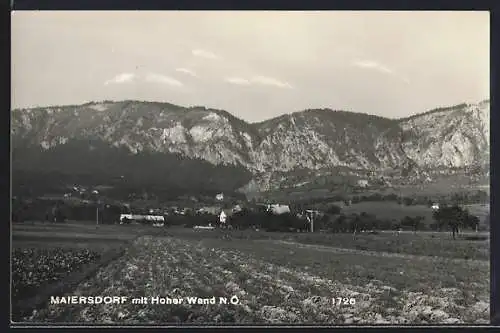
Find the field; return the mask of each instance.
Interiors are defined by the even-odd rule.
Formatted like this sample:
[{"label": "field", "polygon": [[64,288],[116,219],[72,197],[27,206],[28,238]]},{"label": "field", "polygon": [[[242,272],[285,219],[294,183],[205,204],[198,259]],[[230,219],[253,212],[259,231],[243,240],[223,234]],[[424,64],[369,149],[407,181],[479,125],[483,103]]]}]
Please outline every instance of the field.
[{"label": "field", "polygon": [[11,291],[13,318],[17,318],[26,312],[42,305],[46,297],[56,292],[64,292],[73,285],[85,278],[92,275],[100,266],[105,264],[121,254],[126,241],[132,240],[136,235],[123,233],[116,234],[116,229],[103,226],[98,227],[70,224],[51,224],[38,223],[34,224],[14,224],[12,235],[12,287]]},{"label": "field", "polygon": [[[425,223],[429,224],[433,222],[433,216],[432,218],[433,211],[430,207],[423,205],[412,205],[408,206],[399,204],[395,202],[388,202],[362,202],[347,206],[342,206],[342,213],[346,214],[350,214],[354,213],[359,214],[363,212],[370,214],[374,214],[377,218],[384,219],[395,219],[399,221],[406,216],[412,217],[421,216],[425,217]],[[482,223],[490,211],[489,205],[473,204],[475,205],[465,205],[464,208],[467,208],[472,215],[478,216],[478,217]]]},{"label": "field", "polygon": [[[358,189],[351,195],[368,196],[376,193],[384,195],[395,194],[408,197],[419,196],[447,196],[454,191],[463,192],[482,190],[489,194],[490,190],[490,181],[489,177],[483,177],[478,182],[471,184],[469,176],[461,175],[454,175],[445,177],[439,177],[431,183],[414,185],[401,185],[395,184],[391,187],[383,186],[371,186],[366,189]],[[346,194],[346,191],[353,188],[341,186],[335,189],[330,185],[324,187],[313,182],[310,182],[302,186],[287,188],[281,188],[272,190],[267,193],[268,198],[279,201],[288,200],[293,197],[294,200],[312,198],[325,198],[338,195],[342,196]]]},{"label": "field", "polygon": [[[47,250],[56,247],[61,251],[86,248],[102,255],[114,249],[123,248],[119,256],[96,267],[93,273],[81,279],[70,290],[50,295],[107,296],[128,296],[126,304],[72,305],[40,304],[37,310],[23,315],[20,321],[35,322],[128,323],[259,324],[282,323],[323,324],[370,324],[489,323],[489,240],[467,240],[465,235],[454,241],[448,233],[381,233],[377,235],[304,234],[235,231],[223,239],[221,231],[196,231],[179,228],[159,228],[112,226],[36,225],[15,225],[13,229],[13,247],[20,250],[37,249],[47,255]],[[213,298],[237,296],[238,304],[188,304],[187,297]],[[183,304],[151,304],[151,297],[183,298]],[[148,304],[132,304],[132,298],[146,297]]]}]

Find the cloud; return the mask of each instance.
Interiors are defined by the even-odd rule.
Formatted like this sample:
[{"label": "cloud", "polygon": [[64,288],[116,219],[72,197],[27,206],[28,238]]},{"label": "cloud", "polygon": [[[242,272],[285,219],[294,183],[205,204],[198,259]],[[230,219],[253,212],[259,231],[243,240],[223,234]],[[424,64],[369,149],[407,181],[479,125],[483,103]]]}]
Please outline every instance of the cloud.
[{"label": "cloud", "polygon": [[195,49],[191,51],[194,56],[210,59],[216,60],[214,59],[219,59],[219,56],[218,56],[211,52],[206,50],[199,49]]},{"label": "cloud", "polygon": [[149,73],[145,78],[146,81],[150,82],[166,84],[172,86],[179,86],[177,87],[183,86],[183,83],[175,79],[168,76],[162,75],[161,74]]},{"label": "cloud", "polygon": [[109,80],[108,80],[104,83],[105,85],[114,84],[131,83],[135,78],[135,74],[131,73],[122,73]]},{"label": "cloud", "polygon": [[190,75],[190,76],[197,77],[196,73],[193,71],[189,69],[183,68],[178,68],[174,69],[178,72],[179,72]]},{"label": "cloud", "polygon": [[232,84],[241,85],[249,85],[252,83],[248,80],[243,78],[234,77],[232,78],[226,78],[225,81]]},{"label": "cloud", "polygon": [[132,83],[138,79],[142,81],[164,84],[179,87],[184,86],[184,84],[176,79],[171,77],[159,74],[154,73],[150,73],[144,76],[138,76],[132,73],[122,73],[109,80],[104,83],[105,85],[114,84]]},{"label": "cloud", "polygon": [[280,81],[280,80],[274,78],[261,76],[256,76],[250,79],[247,79],[239,77],[232,77],[224,79],[228,83],[238,85],[252,85],[256,84],[261,85],[272,86],[280,88],[286,88],[291,89],[293,88],[289,83]]},{"label": "cloud", "polygon": [[289,83],[280,81],[280,80],[274,78],[262,76],[257,76],[251,79],[251,81],[255,83],[264,85],[273,86],[281,88],[286,88],[290,89],[293,88]]},{"label": "cloud", "polygon": [[361,61],[355,61],[354,60],[353,65],[357,67],[364,68],[373,69],[382,72],[390,74],[394,74],[393,70],[390,69],[374,61],[367,60],[363,60]]},{"label": "cloud", "polygon": [[375,70],[380,72],[383,73],[394,76],[398,78],[408,84],[410,83],[408,79],[400,75],[393,70],[385,66],[374,61],[368,60],[357,60],[352,63],[353,66],[360,68]]}]

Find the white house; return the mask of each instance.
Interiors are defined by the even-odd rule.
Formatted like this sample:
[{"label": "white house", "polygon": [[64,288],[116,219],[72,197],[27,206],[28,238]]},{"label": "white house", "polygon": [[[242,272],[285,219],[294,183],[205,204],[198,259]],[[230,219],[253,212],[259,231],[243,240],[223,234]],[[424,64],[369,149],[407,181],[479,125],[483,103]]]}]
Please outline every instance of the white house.
[{"label": "white house", "polygon": [[280,215],[285,213],[289,213],[291,212],[289,207],[288,205],[274,204],[270,204],[272,205],[268,205],[267,210],[272,213],[276,215]]},{"label": "white house", "polygon": [[193,229],[196,230],[212,230],[216,229],[212,226],[210,225],[208,226],[194,226]]},{"label": "white house", "polygon": [[234,206],[232,210],[233,213],[241,212],[242,211],[242,207],[238,204]]},{"label": "white house", "polygon": [[227,216],[225,212],[223,211],[222,210],[219,216],[219,220],[221,224],[225,224],[226,222]]},{"label": "white house", "polygon": [[368,187],[369,184],[367,180],[358,180],[357,183],[358,186],[363,188]]},{"label": "white house", "polygon": [[165,222],[164,216],[148,215],[125,214],[124,214],[120,214],[120,224],[123,224],[124,220],[126,219],[134,221],[146,221],[155,223],[159,223],[161,224]]},{"label": "white house", "polygon": [[220,208],[215,206],[204,206],[206,207],[202,207],[200,210],[205,213],[216,215]]}]

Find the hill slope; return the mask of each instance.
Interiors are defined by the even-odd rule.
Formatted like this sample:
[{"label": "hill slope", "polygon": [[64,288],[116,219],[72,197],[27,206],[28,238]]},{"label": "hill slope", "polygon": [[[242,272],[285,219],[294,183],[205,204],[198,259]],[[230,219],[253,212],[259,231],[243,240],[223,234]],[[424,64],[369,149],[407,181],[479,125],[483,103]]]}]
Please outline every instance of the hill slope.
[{"label": "hill slope", "polygon": [[[266,187],[262,180],[277,174],[291,173],[298,169],[314,171],[335,168],[363,170],[402,170],[410,168],[431,169],[464,168],[476,165],[483,166],[489,164],[489,101],[471,105],[465,104],[430,111],[419,115],[397,120],[363,114],[325,109],[308,110],[278,117],[255,124],[249,124],[224,111],[200,107],[186,108],[170,104],[132,101],[106,102],[80,105],[16,110],[12,111],[13,169],[52,169],[68,173],[92,170],[96,173],[114,173],[147,174],[152,179],[185,179],[180,175],[184,172],[192,183],[197,182],[207,187],[223,188],[244,186],[253,177],[259,181],[255,183],[258,188]],[[209,179],[221,178],[214,173],[217,168],[226,173],[232,180],[205,181]],[[88,161],[81,164],[72,161]],[[123,166],[115,170],[117,163]]]}]

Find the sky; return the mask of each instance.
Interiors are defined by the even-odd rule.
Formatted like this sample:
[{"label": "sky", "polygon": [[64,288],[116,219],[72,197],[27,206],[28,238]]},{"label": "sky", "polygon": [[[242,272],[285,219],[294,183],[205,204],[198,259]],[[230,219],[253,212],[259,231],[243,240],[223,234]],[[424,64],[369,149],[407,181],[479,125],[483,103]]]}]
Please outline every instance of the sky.
[{"label": "sky", "polygon": [[392,118],[400,118],[439,107],[478,102],[489,98],[489,11],[388,12],[378,11],[311,11],[307,12],[267,11],[122,11],[118,12],[78,11],[19,11],[11,13],[12,73],[11,108],[75,104],[106,100],[141,100],[167,102],[184,106],[203,106],[225,110],[246,121],[255,122],[306,109],[327,108],[372,114]]}]

